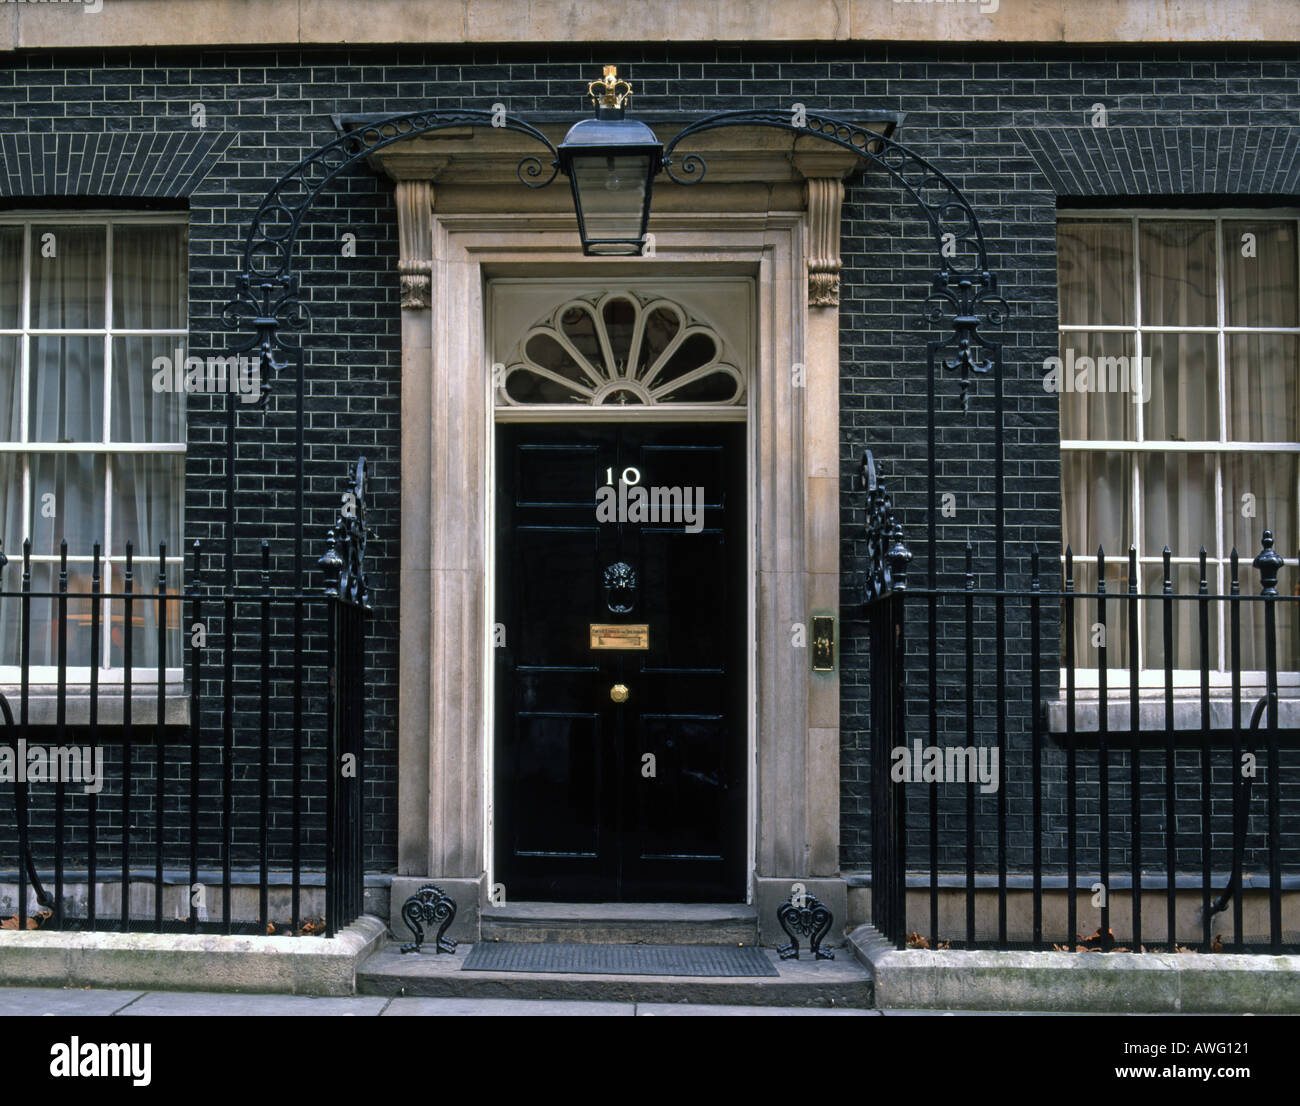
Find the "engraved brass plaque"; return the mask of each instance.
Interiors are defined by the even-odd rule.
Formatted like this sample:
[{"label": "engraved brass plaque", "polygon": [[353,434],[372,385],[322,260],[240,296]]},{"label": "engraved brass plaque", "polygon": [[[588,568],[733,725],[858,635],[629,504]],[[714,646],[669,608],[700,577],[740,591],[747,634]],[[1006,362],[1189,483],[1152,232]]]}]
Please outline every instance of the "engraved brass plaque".
[{"label": "engraved brass plaque", "polygon": [[649,650],[649,624],[594,624],[590,625],[590,650]]}]

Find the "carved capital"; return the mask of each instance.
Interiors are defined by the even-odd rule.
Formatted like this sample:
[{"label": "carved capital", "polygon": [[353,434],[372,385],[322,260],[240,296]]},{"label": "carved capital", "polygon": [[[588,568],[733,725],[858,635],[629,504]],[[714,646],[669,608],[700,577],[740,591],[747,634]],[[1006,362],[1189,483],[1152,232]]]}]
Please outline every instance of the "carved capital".
[{"label": "carved capital", "polygon": [[431,305],[430,295],[432,264],[432,213],[433,191],[431,182],[427,180],[398,180],[396,187],[400,258],[398,265],[401,288],[401,308],[406,309],[428,309]]},{"label": "carved capital", "polygon": [[401,290],[401,307],[405,309],[427,309],[431,307],[431,300],[430,296],[432,263],[431,259],[401,260],[398,265]]},{"label": "carved capital", "polygon": [[844,192],[842,179],[838,177],[811,177],[806,183],[809,235],[807,266],[809,306],[838,306],[841,267],[840,244],[841,211]]}]

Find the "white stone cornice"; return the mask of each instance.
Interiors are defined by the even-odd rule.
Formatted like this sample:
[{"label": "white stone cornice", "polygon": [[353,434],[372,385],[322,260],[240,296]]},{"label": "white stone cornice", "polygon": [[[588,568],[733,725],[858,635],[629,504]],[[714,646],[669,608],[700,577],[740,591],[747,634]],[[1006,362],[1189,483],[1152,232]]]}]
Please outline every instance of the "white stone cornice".
[{"label": "white stone cornice", "polygon": [[272,4],[250,0],[85,0],[83,12],[68,4],[26,2],[0,4],[0,50],[150,46],[248,46],[252,26],[259,46],[397,44],[708,42],[1001,42],[1061,44],[1280,42],[1300,41],[1300,8],[1289,0],[1218,0],[1213,4],[1189,4],[1184,0],[972,0],[959,4],[916,0],[804,0],[795,9],[785,0],[750,0],[743,4],[720,4],[713,0],[676,0],[622,5],[608,19],[604,10],[566,0],[442,0],[413,3],[409,0],[279,0]]}]

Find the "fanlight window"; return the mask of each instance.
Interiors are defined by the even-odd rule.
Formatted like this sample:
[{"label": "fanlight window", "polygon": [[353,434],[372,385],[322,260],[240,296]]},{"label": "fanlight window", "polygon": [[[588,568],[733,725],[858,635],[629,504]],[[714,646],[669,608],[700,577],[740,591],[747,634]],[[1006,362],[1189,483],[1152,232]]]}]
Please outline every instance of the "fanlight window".
[{"label": "fanlight window", "polygon": [[497,389],[497,405],[630,405],[685,404],[718,407],[744,404],[745,381],[741,371],[728,359],[721,337],[709,326],[691,316],[683,306],[661,297],[644,297],[635,292],[619,291],[569,300],[528,330],[514,350]]}]

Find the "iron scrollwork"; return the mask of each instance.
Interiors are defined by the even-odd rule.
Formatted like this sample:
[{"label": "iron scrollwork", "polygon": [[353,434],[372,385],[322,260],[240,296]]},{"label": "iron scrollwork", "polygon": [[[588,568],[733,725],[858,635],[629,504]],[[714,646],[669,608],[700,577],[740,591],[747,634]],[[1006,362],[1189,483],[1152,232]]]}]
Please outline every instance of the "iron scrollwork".
[{"label": "iron scrollwork", "polygon": [[265,407],[272,389],[271,378],[292,365],[292,360],[277,358],[276,349],[297,351],[300,346],[286,338],[285,332],[302,332],[310,323],[310,308],[299,299],[299,279],[297,273],[287,272],[266,277],[245,273],[236,276],[236,295],[222,307],[222,325],[229,330],[238,330],[247,325],[254,329],[253,337],[232,349],[236,355],[258,350],[258,377],[260,392],[256,406]]},{"label": "iron scrollwork", "polygon": [[457,945],[455,940],[444,936],[456,917],[457,907],[455,900],[437,885],[426,884],[404,902],[401,912],[402,918],[416,940],[401,946],[401,953],[420,952],[425,938],[424,926],[432,927],[437,925],[434,953],[455,953]]},{"label": "iron scrollwork", "polygon": [[978,331],[981,321],[979,312],[984,310],[991,325],[1000,325],[1009,311],[1006,301],[997,293],[993,276],[985,270],[978,274],[960,273],[942,269],[933,279],[924,319],[931,324],[942,324],[945,314],[952,313],[953,336],[932,346],[938,362],[946,370],[959,373],[960,396],[963,411],[968,411],[972,374],[986,375],[994,369],[999,352],[998,344],[987,341]]},{"label": "iron scrollwork", "polygon": [[869,603],[893,592],[906,590],[907,567],[913,556],[903,542],[903,531],[894,514],[891,496],[877,473],[873,456],[870,450],[864,450],[861,471],[866,497],[866,515],[867,565],[863,601]]},{"label": "iron scrollwork", "polygon": [[366,504],[365,496],[366,460],[364,456],[359,458],[348,484],[334,528],[328,530],[326,551],[317,561],[325,575],[325,595],[371,610],[365,571],[365,552],[368,533],[365,522]]},{"label": "iron scrollwork", "polygon": [[834,953],[820,948],[821,942],[829,932],[833,921],[833,915],[829,908],[813,895],[805,893],[792,895],[790,900],[781,904],[777,911],[777,920],[790,941],[777,949],[780,959],[798,959],[799,949],[798,934],[809,938],[809,946],[815,960],[834,960]]},{"label": "iron scrollwork", "polygon": [[[797,121],[784,109],[742,109],[715,113],[688,124],[663,147],[662,167],[669,178],[680,184],[700,183],[708,170],[703,156],[688,152],[675,162],[672,155],[683,141],[708,130],[740,125],[772,127],[830,142],[885,170],[912,197],[934,236],[942,262],[934,277],[924,321],[935,324],[952,311],[952,338],[938,345],[944,367],[961,373],[962,408],[966,408],[972,374],[988,373],[997,358],[995,348],[977,333],[981,322],[1000,325],[1008,308],[987,265],[987,252],[979,221],[966,197],[944,173],[907,147],[874,130],[828,115],[805,111]],[[276,345],[297,349],[281,339],[281,331],[304,329],[309,317],[292,264],[294,244],[307,213],[321,191],[354,165],[393,143],[447,128],[475,125],[517,131],[542,145],[545,154],[524,156],[515,169],[520,182],[533,189],[548,186],[561,171],[558,149],[539,129],[517,118],[482,109],[408,111],[366,124],[318,147],[281,177],[266,194],[252,219],[243,248],[243,265],[234,297],[222,311],[223,324],[232,331],[251,324],[254,334],[241,350],[259,349],[263,403],[270,391],[268,377],[286,365],[275,357]]]}]

